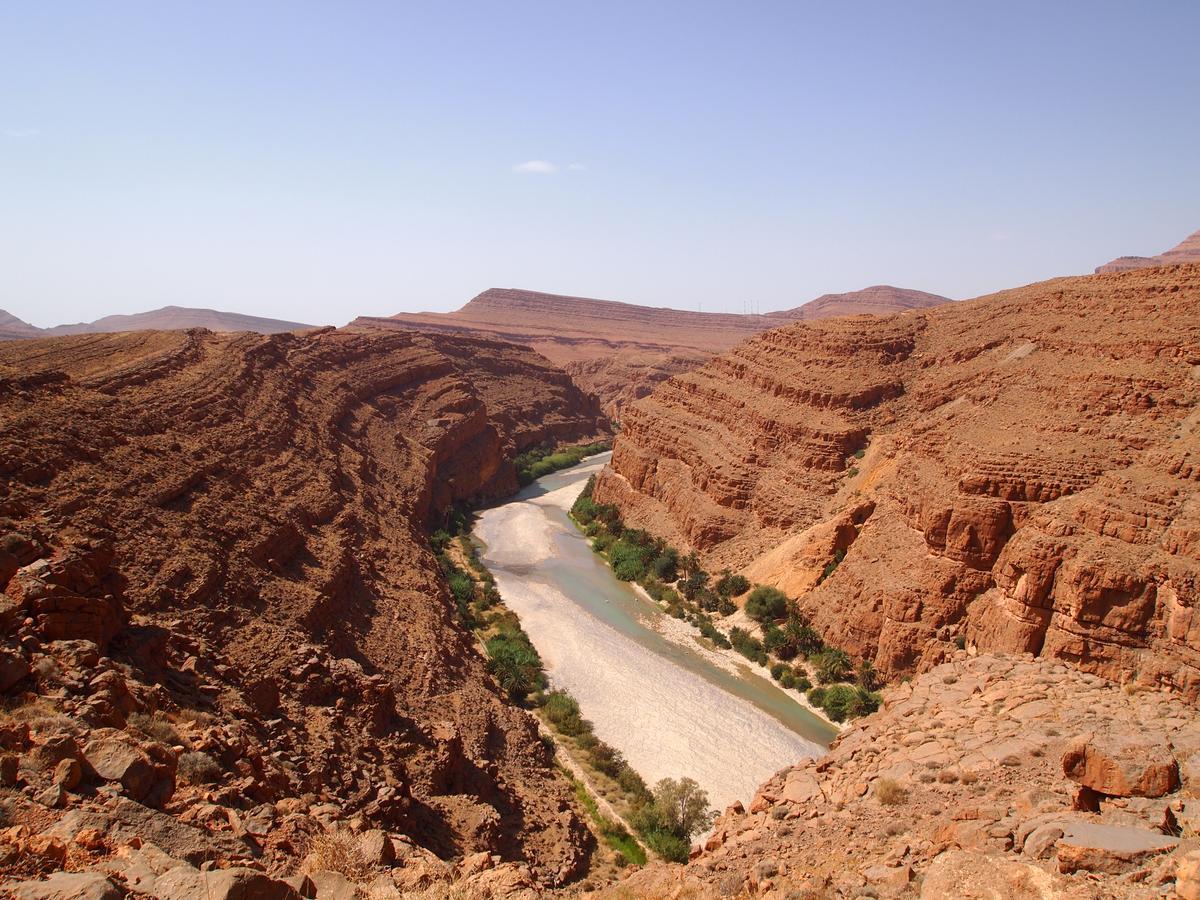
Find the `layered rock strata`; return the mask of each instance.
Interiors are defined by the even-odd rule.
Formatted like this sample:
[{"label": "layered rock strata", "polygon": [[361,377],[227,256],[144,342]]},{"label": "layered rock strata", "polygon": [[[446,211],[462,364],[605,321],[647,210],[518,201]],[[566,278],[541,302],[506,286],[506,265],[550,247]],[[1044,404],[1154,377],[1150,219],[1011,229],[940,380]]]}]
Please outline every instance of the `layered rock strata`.
[{"label": "layered rock strata", "polygon": [[662,380],[700,365],[716,354],[762,331],[795,321],[863,313],[879,315],[947,303],[947,297],[879,284],[856,292],[824,295],[799,307],[758,315],[696,312],[512,289],[488,289],[453,313],[401,313],[389,318],[361,317],[352,323],[355,327],[410,328],[439,333],[470,333],[529,345],[569,371],[582,388],[601,397],[609,414],[618,418],[626,404],[647,395]]},{"label": "layered rock strata", "polygon": [[1111,678],[1173,687],[1194,700],[1200,692],[1200,464],[1200,266],[1178,266],[1046,282],[972,301],[883,318],[845,318],[784,327],[746,342],[696,371],[675,377],[625,411],[611,466],[596,483],[596,498],[620,505],[626,520],[699,552],[713,571],[727,566],[794,595],[828,640],[872,661],[889,677],[935,665],[957,646],[1045,655]]},{"label": "layered rock strata", "polygon": [[519,866],[533,883],[561,884],[585,868],[590,841],[529,715],[507,703],[461,622],[425,536],[451,504],[504,495],[517,488],[512,455],[531,446],[604,437],[606,425],[597,405],[560,371],[526,348],[475,339],[396,332],[386,334],[222,335],[196,329],[21,341],[0,347],[0,679],[7,694],[0,720],[0,800],[12,832],[0,864],[13,877],[56,868],[51,830],[77,854],[77,831],[100,831],[99,855],[118,850],[120,835],[152,842],[176,861],[247,865],[290,875],[323,825],[382,830],[426,861],[477,855]]}]

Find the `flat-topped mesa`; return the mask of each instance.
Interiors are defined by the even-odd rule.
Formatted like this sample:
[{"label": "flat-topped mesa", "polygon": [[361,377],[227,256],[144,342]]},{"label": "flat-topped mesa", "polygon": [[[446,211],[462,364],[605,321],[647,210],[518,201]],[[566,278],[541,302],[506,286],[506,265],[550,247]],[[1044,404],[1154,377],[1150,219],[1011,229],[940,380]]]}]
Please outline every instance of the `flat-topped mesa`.
[{"label": "flat-topped mesa", "polygon": [[1172,249],[1153,257],[1131,256],[1119,257],[1095,269],[1096,274],[1103,274],[1157,266],[1200,263],[1200,231],[1196,231]]},{"label": "flat-topped mesa", "polygon": [[[531,716],[512,705],[491,676],[446,587],[426,535],[453,503],[505,495],[517,489],[513,455],[544,443],[589,442],[609,434],[598,403],[530,349],[477,338],[404,332],[217,335],[200,329],[49,338],[0,344],[0,687],[54,705],[53,728],[0,729],[0,750],[37,755],[62,727],[57,751],[87,754],[97,728],[123,759],[159,759],[153,841],[191,834],[189,852],[230,861],[257,856],[270,871],[294,871],[309,837],[297,831],[284,841],[241,842],[227,824],[257,821],[267,830],[355,818],[447,859],[480,851],[529,868],[540,884],[561,884],[586,866],[590,837],[569,804],[570,786],[556,772]],[[146,721],[166,719],[192,757],[208,758],[205,784],[174,784],[174,751],[149,742]],[[9,810],[10,825],[28,820],[42,830],[64,811],[26,798]],[[102,797],[88,807],[102,833],[124,809]],[[29,780],[53,794],[50,768]],[[216,838],[192,827],[216,819]]]},{"label": "flat-topped mesa", "polygon": [[640,306],[635,304],[497,287],[479,294],[460,309],[450,313],[402,313],[389,318],[361,317],[352,323],[355,327],[398,328],[477,334],[528,345],[566,369],[584,389],[599,395],[611,416],[618,417],[630,403],[649,394],[655,386],[671,376],[696,368],[714,355],[764,331],[796,321],[862,313],[884,315],[948,302],[946,297],[879,284],[856,292],[824,296],[796,308],[759,315],[705,312]]},{"label": "flat-topped mesa", "polygon": [[[962,643],[980,650],[1026,651],[1072,662],[1105,677],[1171,686],[1194,698],[1200,695],[1200,620],[1191,613],[1200,599],[1200,435],[1195,411],[1200,398],[1200,265],[1049,281],[975,300],[887,318],[838,319],[786,326],[745,342],[696,371],[677,376],[625,411],[611,466],[595,485],[596,500],[619,504],[627,522],[700,552],[711,572],[728,567],[794,595],[828,641],[869,659],[888,676],[929,668]],[[823,577],[838,550],[846,557]]]}]

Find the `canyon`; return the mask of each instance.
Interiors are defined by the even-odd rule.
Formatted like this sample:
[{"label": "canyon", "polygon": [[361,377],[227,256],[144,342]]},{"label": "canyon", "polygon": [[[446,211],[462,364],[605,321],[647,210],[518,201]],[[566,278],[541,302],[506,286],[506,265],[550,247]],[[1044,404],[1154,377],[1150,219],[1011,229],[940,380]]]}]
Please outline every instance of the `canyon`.
[{"label": "canyon", "polygon": [[513,289],[488,289],[452,313],[401,313],[388,318],[358,317],[350,325],[358,327],[414,329],[439,333],[469,333],[527,345],[567,370],[584,389],[600,397],[607,411],[618,419],[624,406],[651,393],[665,379],[699,366],[717,353],[761,332],[793,322],[858,313],[880,315],[947,303],[947,297],[879,284],[856,292],[824,295],[798,307],[759,315],[695,312]]},{"label": "canyon", "polygon": [[[439,858],[486,860],[488,875],[553,885],[576,878],[586,867],[591,842],[529,714],[512,706],[490,677],[450,597],[426,537],[453,505],[509,494],[518,486],[511,457],[527,447],[604,438],[608,428],[597,403],[538,355],[525,348],[472,338],[396,333],[355,334],[325,329],[298,335],[215,334],[202,330],[94,335],[9,342],[0,348],[0,618],[5,634],[0,666],[6,702],[0,725],[0,774],[6,840],[0,842],[0,865],[9,877],[61,869],[68,844],[74,870],[101,863],[136,835],[178,864],[177,881],[200,878],[188,865],[208,860],[290,876],[321,821],[365,823],[388,859],[409,859],[410,887],[447,867]],[[87,851],[73,837],[98,833]]]},{"label": "canyon", "polygon": [[[1200,265],[1165,265],[1045,282],[953,304],[876,288],[761,318],[655,310],[523,292],[485,292],[461,322],[359,319],[346,328],[270,334],[148,330],[6,341],[0,349],[0,882],[15,897],[548,897],[1104,897],[1199,896],[1200,628],[1194,613],[1200,576]],[[879,711],[807,740],[764,701],[734,702],[709,646],[679,632],[704,659],[671,669],[629,615],[642,601],[586,550],[564,511],[594,469],[593,498],[717,572],[727,569],[791,596],[826,641],[871,664],[886,681]],[[477,530],[498,588],[597,730],[654,778],[694,764],[724,810],[686,863],[600,869],[598,835],[538,721],[503,690],[455,600],[429,534],[481,504]],[[610,415],[621,416],[610,464],[552,475],[518,495],[518,453],[612,438]],[[709,712],[758,738],[739,763],[737,733],[689,744],[688,722]]]},{"label": "canyon", "polygon": [[960,645],[983,651],[1026,652],[1066,662],[1113,680],[1174,689],[1194,702],[1200,692],[1200,624],[1194,614],[1200,580],[1197,476],[1200,367],[1200,266],[1176,266],[1050,281],[975,300],[884,318],[845,318],[788,326],[751,339],[694,372],[679,375],[625,411],[611,466],[597,481],[595,497],[618,506],[628,522],[699,553],[713,572],[726,566],[793,595],[825,637],[892,678],[938,665]]}]

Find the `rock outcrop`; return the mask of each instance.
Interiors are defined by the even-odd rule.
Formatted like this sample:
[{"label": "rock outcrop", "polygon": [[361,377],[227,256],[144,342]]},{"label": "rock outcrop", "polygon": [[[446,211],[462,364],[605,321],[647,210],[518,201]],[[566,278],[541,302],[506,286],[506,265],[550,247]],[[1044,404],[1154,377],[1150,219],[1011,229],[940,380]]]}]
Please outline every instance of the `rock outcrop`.
[{"label": "rock outcrop", "polygon": [[696,371],[675,377],[625,411],[611,466],[599,477],[595,497],[621,506],[626,520],[701,553],[712,572],[727,566],[794,595],[828,641],[872,662],[889,677],[935,665],[958,645],[1047,656],[1111,678],[1176,688],[1192,699],[1200,695],[1200,437],[1200,266],[1178,266],[1046,282],[972,301],[883,318],[845,318],[779,328],[746,342]]},{"label": "rock outcrop", "polygon": [[[426,536],[453,504],[504,495],[517,488],[512,456],[529,446],[604,438],[607,426],[597,404],[543,358],[524,347],[476,339],[402,332],[359,334],[327,330],[300,335],[217,335],[204,330],[124,333],[12,342],[0,347],[0,639],[6,694],[0,720],[0,804],[8,831],[0,835],[0,874],[26,880],[59,868],[94,868],[99,859],[152,842],[178,866],[251,866],[277,878],[289,874],[326,827],[381,832],[421,863],[412,880],[480,852],[495,866],[517,866],[531,885],[562,883],[585,868],[590,840],[529,714],[512,706],[492,679],[446,588]],[[106,897],[104,879],[62,879],[62,887]],[[184,868],[175,876],[177,896],[206,875]],[[144,860],[115,879],[155,876]],[[24,884],[20,896],[53,896]],[[261,877],[233,873],[221,885]]]},{"label": "rock outcrop", "polygon": [[453,313],[401,313],[389,318],[361,317],[352,322],[355,327],[410,328],[441,333],[471,333],[528,345],[568,370],[583,388],[601,397],[609,414],[618,417],[626,404],[647,395],[658,383],[675,374],[695,368],[719,352],[761,332],[794,321],[863,313],[879,315],[948,302],[946,297],[879,284],[857,292],[824,296],[793,309],[758,315],[696,312],[512,289],[488,289]]},{"label": "rock outcrop", "polygon": [[1200,263],[1200,230],[1185,238],[1182,242],[1172,249],[1153,257],[1127,256],[1120,257],[1095,269],[1096,274],[1104,274],[1165,265],[1190,264]]},{"label": "rock outcrop", "polygon": [[[652,865],[602,896],[803,897],[1039,898],[1162,897],[1175,883],[1194,885],[1198,782],[1187,779],[1155,799],[1085,790],[1063,771],[1090,735],[1154,735],[1153,754],[1185,769],[1200,751],[1200,723],[1192,706],[1165,691],[1126,690],[1067,665],[1031,658],[958,654],[910,683],[886,689],[884,708],[843,732],[825,757],[783,770],[761,787],[747,809],[738,804],[725,811],[687,867]],[[1128,777],[1135,778],[1139,763],[1130,757]]]}]

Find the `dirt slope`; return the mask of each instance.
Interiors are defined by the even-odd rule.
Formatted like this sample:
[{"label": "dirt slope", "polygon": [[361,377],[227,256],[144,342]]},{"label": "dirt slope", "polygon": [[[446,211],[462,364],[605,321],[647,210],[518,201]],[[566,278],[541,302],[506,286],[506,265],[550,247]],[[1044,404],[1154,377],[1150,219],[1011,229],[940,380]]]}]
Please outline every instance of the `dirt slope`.
[{"label": "dirt slope", "polygon": [[[625,411],[611,469],[600,478],[596,499],[619,503],[627,519],[701,552],[713,570],[727,565],[796,596],[829,641],[870,659],[888,676],[930,667],[963,641],[982,650],[1026,651],[1068,661],[1105,676],[1176,687],[1193,699],[1200,693],[1200,495],[1197,490],[1200,452],[1200,266],[1176,266],[1047,282],[972,301],[881,319],[847,318],[790,326],[758,336],[694,372],[679,376]],[[818,580],[839,549],[846,559],[818,586]]]},{"label": "dirt slope", "polygon": [[401,313],[389,318],[360,317],[352,325],[371,327],[401,327],[440,332],[466,332],[529,345],[570,372],[581,386],[601,397],[608,411],[618,417],[623,406],[648,394],[662,380],[698,366],[716,354],[760,332],[797,320],[863,313],[880,315],[947,302],[945,297],[888,286],[875,286],[854,293],[827,295],[793,309],[758,315],[695,312],[511,289],[488,289],[453,313]]},{"label": "dirt slope", "polygon": [[1096,274],[1111,273],[1164,265],[1189,264],[1200,263],[1200,230],[1185,238],[1180,244],[1170,250],[1153,257],[1123,256],[1096,268]]},{"label": "dirt slope", "polygon": [[[581,869],[590,843],[528,715],[504,700],[458,617],[426,540],[427,528],[452,501],[503,495],[517,486],[510,456],[534,443],[589,439],[605,430],[599,408],[566,375],[526,348],[462,337],[389,334],[223,335],[194,330],[82,336],[7,343],[0,350],[0,675],[8,712],[0,723],[0,755],[16,753],[30,792],[43,790],[60,756],[108,759],[118,790],[145,807],[87,785],[39,804],[0,786],[7,819],[43,829],[66,810],[67,840],[85,819],[108,832],[133,815],[133,832],[179,856],[250,860],[290,874],[316,817],[352,819],[448,857],[485,851],[529,863],[536,880],[559,883]],[[176,783],[176,739],[219,760],[221,775],[203,789]],[[133,715],[170,718],[179,734],[152,742],[132,729]]]}]

